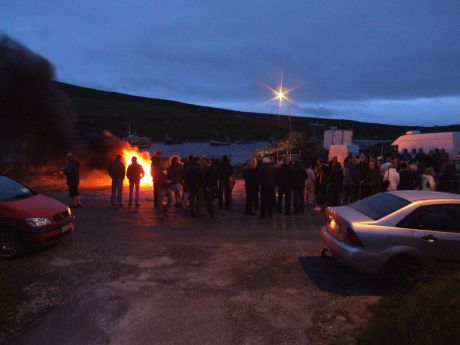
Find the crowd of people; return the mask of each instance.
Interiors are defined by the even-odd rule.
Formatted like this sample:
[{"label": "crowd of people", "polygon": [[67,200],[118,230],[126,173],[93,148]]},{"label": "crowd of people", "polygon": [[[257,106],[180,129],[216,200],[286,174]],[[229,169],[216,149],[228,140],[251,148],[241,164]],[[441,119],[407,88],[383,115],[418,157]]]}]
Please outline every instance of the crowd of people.
[{"label": "crowd of people", "polygon": [[361,154],[360,158],[349,155],[341,165],[335,157],[328,164],[323,160],[318,160],[313,168],[315,173],[314,190],[310,189],[309,193],[315,197],[315,210],[319,211],[325,206],[334,206],[348,204],[362,198],[384,191],[407,190],[417,190],[440,191],[458,193],[458,184],[454,164],[445,150],[434,149],[426,153],[421,149],[408,152],[405,148],[402,152],[394,151],[386,157],[381,156],[376,158],[371,155]]},{"label": "crowd of people", "polygon": [[[410,153],[406,150],[400,153],[395,150],[389,157],[374,157],[369,154],[361,154],[358,158],[350,154],[342,163],[335,157],[328,162],[320,158],[310,165],[288,159],[277,161],[269,157],[249,160],[242,173],[246,192],[245,213],[250,216],[259,213],[261,218],[271,217],[274,212],[287,215],[305,213],[306,208],[311,206],[314,211],[321,211],[327,206],[345,205],[383,191],[406,190],[424,190],[452,192],[458,192],[458,185],[455,172],[455,166],[446,151],[436,149],[425,153],[420,149]],[[164,218],[170,207],[180,207],[189,210],[191,217],[203,216],[214,217],[214,200],[218,200],[218,207],[228,209],[232,207],[232,191],[235,184],[235,173],[228,157],[224,156],[220,159],[189,156],[183,162],[179,156],[166,157],[160,152],[155,152],[151,158],[151,171],[153,190],[153,205],[159,217]],[[141,179],[145,176],[144,168],[137,161],[137,157],[132,157],[130,165],[126,168],[119,154],[108,168],[108,173],[112,180],[111,207],[118,208],[123,206],[123,183],[126,177],[129,182],[128,207],[140,206],[139,192]],[[63,170],[67,177],[72,206],[81,207],[78,189],[79,173],[79,164],[73,155],[69,154],[67,167]]]},{"label": "crowd of people", "polygon": [[[159,217],[163,219],[171,206],[182,207],[189,210],[192,217],[204,215],[210,217],[214,217],[214,200],[218,199],[219,207],[229,209],[232,203],[232,191],[235,181],[233,169],[227,156],[217,159],[205,157],[195,157],[191,154],[183,163],[179,156],[166,157],[160,152],[155,152],[151,158],[151,171],[153,190],[153,203]],[[128,206],[140,206],[139,193],[141,179],[146,175],[143,168],[137,161],[137,157],[132,157],[131,162],[125,172],[125,167],[119,154],[109,168],[108,172],[112,180],[111,206],[115,208],[124,206],[122,199],[123,182],[126,176],[129,182],[129,193]]]}]

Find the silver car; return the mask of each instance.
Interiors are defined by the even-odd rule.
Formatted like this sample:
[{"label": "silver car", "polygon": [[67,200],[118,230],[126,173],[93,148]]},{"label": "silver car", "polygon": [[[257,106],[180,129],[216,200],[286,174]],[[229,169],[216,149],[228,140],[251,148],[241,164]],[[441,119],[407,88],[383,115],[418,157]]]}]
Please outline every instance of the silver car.
[{"label": "silver car", "polygon": [[408,190],[402,191],[384,192],[358,201],[347,206],[327,208],[325,213],[326,225],[321,228],[321,238],[330,254],[351,268],[368,273],[383,273],[395,268],[403,269],[409,266],[421,266],[435,260],[460,261],[460,195],[438,192]]}]

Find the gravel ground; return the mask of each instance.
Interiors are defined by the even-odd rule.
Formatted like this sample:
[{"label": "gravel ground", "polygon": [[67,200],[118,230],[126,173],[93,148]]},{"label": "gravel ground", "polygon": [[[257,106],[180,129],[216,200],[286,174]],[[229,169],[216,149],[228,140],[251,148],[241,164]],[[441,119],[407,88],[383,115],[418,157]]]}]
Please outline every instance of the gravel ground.
[{"label": "gravel ground", "polygon": [[[272,219],[262,219],[242,214],[244,197],[242,185],[239,180],[234,195],[234,204],[231,210],[218,210],[214,219],[192,219],[176,208],[164,222],[156,218],[152,206],[151,191],[143,191],[141,207],[115,211],[108,207],[108,188],[85,190],[82,196],[84,207],[75,211],[78,223],[76,230],[58,245],[13,261],[0,262],[1,278],[8,282],[1,292],[4,311],[0,328],[0,342],[11,345],[56,344],[201,344],[353,344],[368,316],[367,307],[380,299],[380,293],[373,279],[350,271],[333,260],[320,258],[321,246],[318,231],[323,221],[322,215],[309,211],[304,215],[277,215]],[[64,189],[45,189],[41,192],[65,201],[66,194]]]}]

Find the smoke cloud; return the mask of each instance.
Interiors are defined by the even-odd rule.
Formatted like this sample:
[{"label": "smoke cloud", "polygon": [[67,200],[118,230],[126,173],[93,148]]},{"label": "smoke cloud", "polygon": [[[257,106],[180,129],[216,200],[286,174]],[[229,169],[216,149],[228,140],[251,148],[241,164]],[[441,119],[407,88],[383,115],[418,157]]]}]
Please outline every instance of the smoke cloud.
[{"label": "smoke cloud", "polygon": [[54,69],[50,62],[43,57],[34,53],[18,42],[7,36],[0,36],[0,168],[3,162],[4,167],[22,161],[42,161],[50,159],[71,149],[73,145],[76,116],[70,109],[70,103],[66,95],[60,91],[54,79]]}]

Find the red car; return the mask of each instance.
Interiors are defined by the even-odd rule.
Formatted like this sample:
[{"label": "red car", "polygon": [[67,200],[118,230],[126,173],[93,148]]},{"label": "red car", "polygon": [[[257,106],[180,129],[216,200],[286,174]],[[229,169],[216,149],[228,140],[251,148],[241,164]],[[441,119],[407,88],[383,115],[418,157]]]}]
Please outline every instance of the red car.
[{"label": "red car", "polygon": [[52,198],[37,193],[22,185],[10,178],[0,175],[0,258],[8,259],[16,257],[22,254],[27,249],[33,247],[41,247],[50,245],[59,241],[73,230],[75,226],[75,218],[71,213],[70,207]]}]

